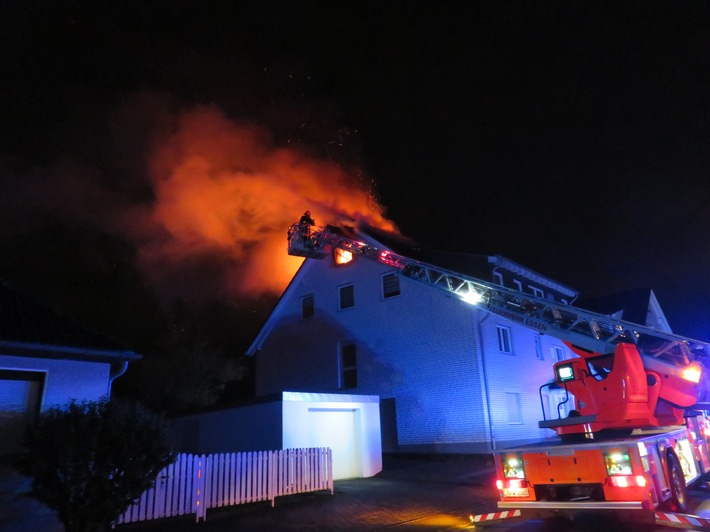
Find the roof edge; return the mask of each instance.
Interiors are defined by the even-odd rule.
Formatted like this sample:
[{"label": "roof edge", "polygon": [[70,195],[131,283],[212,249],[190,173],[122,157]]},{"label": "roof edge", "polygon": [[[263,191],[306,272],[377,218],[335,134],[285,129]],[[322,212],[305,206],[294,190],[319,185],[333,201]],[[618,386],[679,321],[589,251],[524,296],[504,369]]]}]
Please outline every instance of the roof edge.
[{"label": "roof edge", "polygon": [[43,358],[52,358],[61,359],[72,358],[78,360],[112,362],[117,360],[130,361],[142,360],[143,356],[131,351],[109,351],[86,348],[79,348],[30,343],[6,341],[0,341],[0,350],[7,350],[9,355],[16,356],[31,356]]},{"label": "roof edge", "polygon": [[489,256],[489,262],[505,269],[523,276],[538,283],[543,286],[554,289],[565,295],[576,298],[580,295],[579,292],[569,287],[540,274],[507,258],[500,255]]}]

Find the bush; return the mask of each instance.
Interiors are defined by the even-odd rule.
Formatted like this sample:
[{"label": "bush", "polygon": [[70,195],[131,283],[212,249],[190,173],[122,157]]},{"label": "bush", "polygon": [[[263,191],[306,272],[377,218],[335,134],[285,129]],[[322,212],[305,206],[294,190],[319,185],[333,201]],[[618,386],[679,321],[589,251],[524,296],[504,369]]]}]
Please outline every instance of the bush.
[{"label": "bush", "polygon": [[114,400],[110,401],[88,402],[71,402],[63,408],[54,408],[43,413],[36,424],[27,428],[24,440],[25,452],[17,463],[20,472],[33,478],[31,495],[56,511],[67,532],[86,532],[103,531],[151,485],[160,471],[175,459],[169,448],[167,437],[167,425],[164,419],[135,402]]}]

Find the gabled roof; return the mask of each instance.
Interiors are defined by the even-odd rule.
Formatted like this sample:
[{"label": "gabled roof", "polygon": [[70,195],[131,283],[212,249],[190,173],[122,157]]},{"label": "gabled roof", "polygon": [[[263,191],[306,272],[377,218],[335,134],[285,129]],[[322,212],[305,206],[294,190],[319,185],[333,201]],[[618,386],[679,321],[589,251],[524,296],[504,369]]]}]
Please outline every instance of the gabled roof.
[{"label": "gabled roof", "polygon": [[619,318],[634,323],[645,324],[647,310],[648,306],[650,289],[646,288],[628,290],[604,296],[598,297],[583,298],[583,308],[587,308],[601,314],[608,315],[623,313]]},{"label": "gabled roof", "polygon": [[[264,324],[246,351],[247,356],[253,356],[261,347],[268,337],[277,321],[279,315],[284,301],[297,284],[296,281],[313,263],[313,259],[306,259],[302,264],[276,303],[272,311],[267,318]],[[412,242],[404,238],[392,233],[386,233],[370,227],[365,230],[361,227],[356,229],[349,226],[338,227],[327,225],[328,231],[342,235],[348,238],[366,241],[369,244],[381,249],[396,251],[395,249],[375,238],[371,235],[376,234],[381,235],[383,240],[399,240],[402,242]],[[286,248],[283,253],[287,253]]]},{"label": "gabled roof", "polygon": [[[356,229],[349,227],[339,228],[328,226],[328,230],[355,240],[362,240],[382,250],[388,250],[415,260],[428,263],[448,270],[483,280],[490,280],[492,265],[503,268],[565,294],[576,297],[579,293],[569,288],[500,256],[494,256],[423,249],[417,246],[412,240],[397,234],[383,231],[367,226],[362,226]],[[269,335],[276,322],[282,303],[295,284],[296,279],[308,268],[310,261],[306,259],[301,267],[296,273],[247,351],[247,355],[254,355]]]},{"label": "gabled roof", "polygon": [[653,290],[648,287],[627,290],[599,297],[587,298],[580,302],[580,307],[629,322],[651,327],[668,332],[672,332]]},{"label": "gabled roof", "polygon": [[45,358],[59,358],[102,361],[110,362],[120,360],[127,361],[141,359],[140,355],[128,350],[117,342],[98,333],[32,298],[7,282],[0,279],[0,353],[22,356],[37,356]]},{"label": "gabled roof", "polygon": [[398,254],[472,277],[487,281],[491,278],[491,264],[495,268],[500,268],[536,283],[542,287],[548,288],[573,299],[579,296],[579,292],[571,288],[500,255],[491,255],[446,251],[420,248],[410,240],[395,234],[384,232],[367,226],[362,232],[373,237]]}]

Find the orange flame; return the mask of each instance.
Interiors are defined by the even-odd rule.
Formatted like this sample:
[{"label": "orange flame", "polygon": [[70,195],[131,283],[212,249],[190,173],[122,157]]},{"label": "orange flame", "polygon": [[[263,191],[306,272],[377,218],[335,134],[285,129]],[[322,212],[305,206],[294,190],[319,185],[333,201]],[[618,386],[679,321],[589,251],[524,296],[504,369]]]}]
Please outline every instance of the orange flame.
[{"label": "orange flame", "polygon": [[156,246],[155,241],[141,249],[143,264],[153,276],[159,276],[167,260],[168,266],[206,256],[218,256],[232,264],[227,278],[228,290],[241,295],[280,294],[294,275],[303,260],[288,255],[286,249],[286,232],[289,225],[298,219],[305,210],[310,210],[318,225],[333,223],[344,218],[392,231],[396,228],[368,193],[359,188],[354,178],[333,162],[318,160],[297,149],[275,147],[267,131],[254,125],[233,123],[215,108],[199,107],[181,116],[176,132],[156,150],[150,164],[155,200],[150,218],[166,231]]}]

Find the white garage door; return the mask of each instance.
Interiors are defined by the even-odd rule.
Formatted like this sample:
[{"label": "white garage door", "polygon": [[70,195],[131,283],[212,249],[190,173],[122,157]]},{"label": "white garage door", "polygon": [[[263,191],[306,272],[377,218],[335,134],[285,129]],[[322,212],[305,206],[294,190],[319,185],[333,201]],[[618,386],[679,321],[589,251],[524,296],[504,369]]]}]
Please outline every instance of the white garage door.
[{"label": "white garage door", "polygon": [[359,412],[354,409],[327,409],[311,408],[309,412],[309,443],[311,447],[328,447],[332,449],[333,459],[333,479],[339,479],[351,478],[361,476],[361,470],[357,419]]}]

